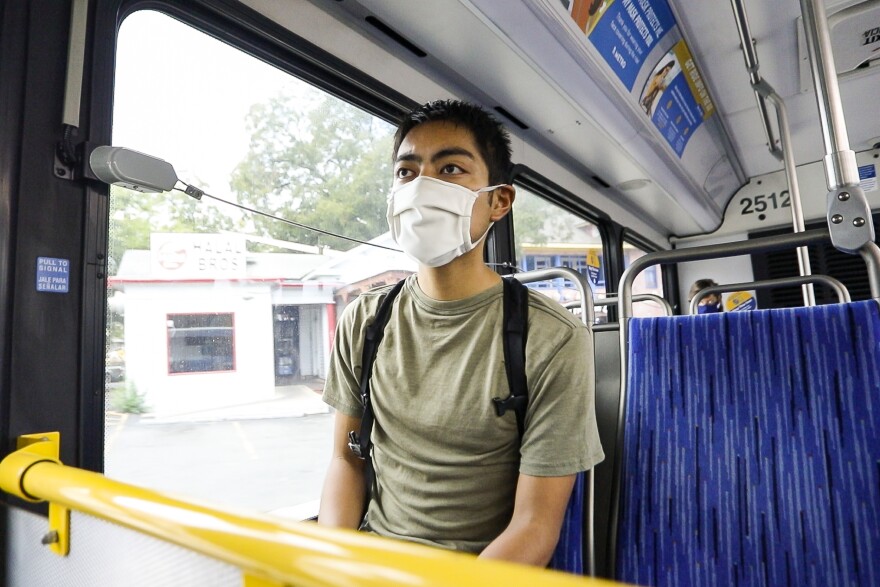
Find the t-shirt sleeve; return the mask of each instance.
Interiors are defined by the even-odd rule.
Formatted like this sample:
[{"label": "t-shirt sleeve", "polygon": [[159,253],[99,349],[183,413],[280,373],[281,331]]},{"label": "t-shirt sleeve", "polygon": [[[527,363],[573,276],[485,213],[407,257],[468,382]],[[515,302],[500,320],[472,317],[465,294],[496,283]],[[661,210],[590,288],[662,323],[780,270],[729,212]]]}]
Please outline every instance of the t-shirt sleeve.
[{"label": "t-shirt sleeve", "polygon": [[363,412],[359,389],[361,370],[361,356],[363,340],[365,308],[365,297],[361,296],[346,307],[337,324],[327,378],[325,382],[322,399],[326,403],[345,415],[360,418]]},{"label": "t-shirt sleeve", "polygon": [[530,347],[534,339],[530,334],[526,358],[527,365],[531,360],[537,368],[528,370],[529,404],[526,420],[526,429],[521,447],[520,473],[534,476],[565,476],[589,469],[603,460],[604,455],[599,438],[595,413],[595,385],[593,344],[591,331],[583,325],[566,325],[564,337],[549,348]]}]

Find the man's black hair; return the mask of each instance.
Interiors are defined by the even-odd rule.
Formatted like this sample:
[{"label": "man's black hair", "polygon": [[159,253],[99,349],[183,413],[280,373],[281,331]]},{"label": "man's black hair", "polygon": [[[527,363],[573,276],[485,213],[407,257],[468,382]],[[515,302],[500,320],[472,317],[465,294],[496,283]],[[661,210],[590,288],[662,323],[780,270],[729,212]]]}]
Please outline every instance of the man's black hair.
[{"label": "man's black hair", "polygon": [[511,160],[511,149],[509,135],[501,123],[493,116],[478,105],[455,100],[438,100],[423,105],[404,115],[394,136],[393,157],[396,159],[399,148],[406,135],[415,127],[427,122],[446,122],[469,130],[489,171],[489,183],[494,184],[504,184],[510,182]]}]

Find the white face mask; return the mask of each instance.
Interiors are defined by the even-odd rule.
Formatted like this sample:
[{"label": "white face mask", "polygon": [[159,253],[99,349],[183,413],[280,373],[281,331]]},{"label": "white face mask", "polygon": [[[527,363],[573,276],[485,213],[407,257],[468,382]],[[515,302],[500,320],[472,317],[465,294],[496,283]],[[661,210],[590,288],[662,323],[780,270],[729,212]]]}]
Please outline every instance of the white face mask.
[{"label": "white face mask", "polygon": [[474,192],[462,186],[426,176],[421,176],[392,190],[388,199],[387,220],[395,241],[409,257],[426,266],[439,267],[475,248],[488,233],[491,223],[484,234],[474,241],[470,238],[471,218],[474,204],[480,193],[493,190],[506,184],[487,187]]}]

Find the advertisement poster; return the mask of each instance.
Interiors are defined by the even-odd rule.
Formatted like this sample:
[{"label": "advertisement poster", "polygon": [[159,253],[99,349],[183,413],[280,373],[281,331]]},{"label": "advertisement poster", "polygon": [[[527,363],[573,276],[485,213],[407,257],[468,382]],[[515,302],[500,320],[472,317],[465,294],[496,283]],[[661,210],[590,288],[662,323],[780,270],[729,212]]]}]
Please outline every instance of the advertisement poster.
[{"label": "advertisement poster", "polygon": [[695,133],[714,112],[714,107],[688,47],[682,37],[672,12],[666,0],[574,0],[571,6],[571,16],[595,49],[678,157],[681,158]]},{"label": "advertisement poster", "polygon": [[587,254],[587,271],[589,278],[593,285],[604,285],[604,276],[601,270],[601,259],[595,250],[589,250]]},{"label": "advertisement poster", "polygon": [[698,74],[693,60],[685,43],[682,39],[656,64],[641,93],[640,104],[653,123],[680,158],[693,132],[713,113],[714,109],[704,85]]},{"label": "advertisement poster", "polygon": [[592,43],[628,90],[632,90],[638,74],[655,45],[675,26],[675,20],[666,2],[662,0],[600,0],[586,3],[588,16],[583,29]]}]

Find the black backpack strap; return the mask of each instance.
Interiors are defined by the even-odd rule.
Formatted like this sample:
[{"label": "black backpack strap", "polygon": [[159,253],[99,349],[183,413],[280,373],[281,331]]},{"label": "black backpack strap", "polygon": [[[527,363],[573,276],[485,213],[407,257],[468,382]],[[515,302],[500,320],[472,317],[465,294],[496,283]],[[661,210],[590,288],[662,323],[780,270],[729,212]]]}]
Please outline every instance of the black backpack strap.
[{"label": "black backpack strap", "polygon": [[349,431],[349,448],[360,458],[365,460],[366,499],[368,504],[373,480],[373,472],[371,454],[372,447],[371,434],[374,422],[374,416],[370,394],[370,380],[378,348],[383,338],[385,327],[390,317],[394,301],[404,285],[405,279],[398,282],[385,296],[377,311],[375,319],[366,329],[364,344],[362,352],[362,367],[359,387],[363,409],[359,434],[354,431]]},{"label": "black backpack strap", "polygon": [[[528,401],[525,365],[525,348],[527,337],[528,311],[528,289],[522,283],[506,277],[503,281],[503,352],[510,395],[504,399],[496,397],[493,401],[498,416],[504,415],[509,408],[515,412],[520,440],[522,440],[525,429],[525,419]],[[402,279],[386,295],[379,307],[375,319],[366,329],[362,357],[360,388],[363,410],[360,432],[349,431],[349,448],[360,458],[365,460],[366,507],[369,502],[374,476],[371,451],[372,447],[371,434],[374,422],[374,416],[370,392],[370,379],[378,348],[383,338],[385,327],[389,319],[394,301],[405,283]]]},{"label": "black backpack strap", "polygon": [[503,349],[505,365],[510,394],[506,399],[495,397],[493,401],[497,416],[503,416],[509,408],[515,411],[520,440],[522,440],[525,430],[525,419],[528,402],[528,390],[525,366],[525,349],[527,338],[529,292],[527,286],[512,278],[505,278],[503,296]]}]

